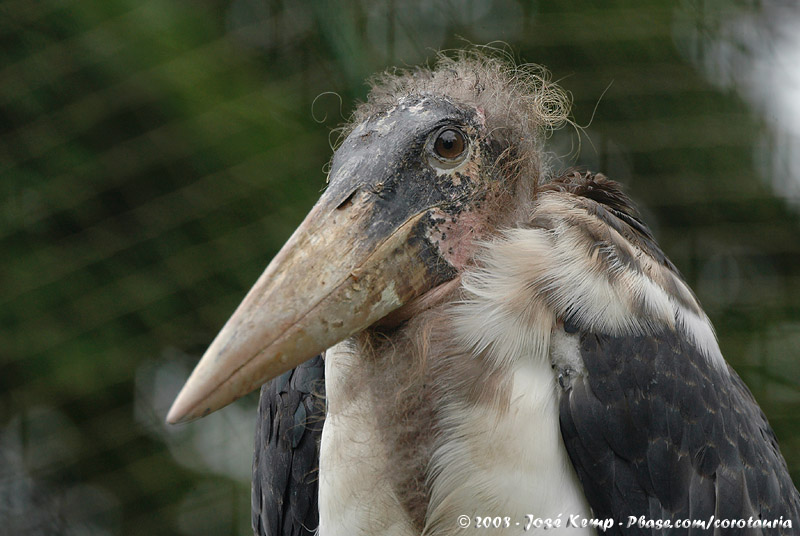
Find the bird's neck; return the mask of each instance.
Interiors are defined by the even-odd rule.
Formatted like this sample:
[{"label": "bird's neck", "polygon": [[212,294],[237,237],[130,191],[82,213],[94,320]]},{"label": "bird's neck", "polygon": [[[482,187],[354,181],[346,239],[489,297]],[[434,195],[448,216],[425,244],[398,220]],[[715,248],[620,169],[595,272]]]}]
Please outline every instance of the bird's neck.
[{"label": "bird's neck", "polygon": [[[554,393],[555,383],[548,356],[549,332],[546,343],[521,343],[509,351],[516,353],[501,366],[491,347],[475,352],[459,334],[467,330],[483,330],[485,336],[496,339],[496,348],[511,348],[506,343],[519,335],[501,331],[489,334],[486,322],[460,312],[464,289],[460,288],[392,330],[366,332],[329,350],[326,356],[326,386],[328,409],[322,443],[320,474],[320,535],[352,534],[439,535],[458,533],[457,516],[515,515],[521,519],[531,511],[554,516],[562,512],[586,513],[581,498],[575,492],[577,483],[561,444]],[[565,496],[576,504],[562,504]]]},{"label": "bird's neck", "polygon": [[371,331],[363,333],[328,350],[325,355],[327,412],[322,441],[320,463],[320,535],[387,534],[401,536],[420,533],[423,529],[431,492],[426,480],[439,425],[434,402],[433,377],[424,342],[419,336],[423,328],[420,321],[424,318],[433,319],[436,308],[419,313],[410,321],[390,331]]}]

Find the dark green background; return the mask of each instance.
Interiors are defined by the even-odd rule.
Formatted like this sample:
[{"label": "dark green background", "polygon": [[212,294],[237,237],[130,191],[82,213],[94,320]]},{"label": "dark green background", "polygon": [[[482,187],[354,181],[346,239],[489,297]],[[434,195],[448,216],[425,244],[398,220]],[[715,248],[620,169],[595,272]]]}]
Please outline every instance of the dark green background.
[{"label": "dark green background", "polygon": [[574,98],[574,119],[586,127],[579,158],[572,158],[579,136],[569,128],[551,138],[551,149],[568,163],[585,165],[626,183],[666,251],[696,291],[716,326],[724,354],[748,383],[775,428],[796,482],[800,480],[800,131],[800,10],[794,3],[721,0],[422,1],[126,0],[1,0],[0,5],[0,525],[0,534],[245,534],[249,532],[249,477],[255,396],[189,426],[164,426],[165,411],[198,357],[322,189],[334,129],[366,93],[365,77],[388,66],[421,64],[438,49],[503,39],[517,57],[546,65]]}]

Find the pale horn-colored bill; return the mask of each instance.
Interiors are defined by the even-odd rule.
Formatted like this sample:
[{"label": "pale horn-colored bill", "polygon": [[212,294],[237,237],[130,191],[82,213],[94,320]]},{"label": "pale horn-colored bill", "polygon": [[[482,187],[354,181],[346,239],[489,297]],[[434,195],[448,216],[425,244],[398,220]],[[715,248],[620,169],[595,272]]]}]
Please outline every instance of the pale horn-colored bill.
[{"label": "pale horn-colored bill", "polygon": [[418,213],[382,236],[371,231],[374,211],[367,195],[356,195],[345,208],[335,207],[323,197],[263,273],[205,353],[171,407],[166,420],[171,423],[185,422],[201,417],[226,405],[351,335],[364,329],[430,288],[432,279],[425,264],[421,260],[424,241],[413,239],[426,212]]}]

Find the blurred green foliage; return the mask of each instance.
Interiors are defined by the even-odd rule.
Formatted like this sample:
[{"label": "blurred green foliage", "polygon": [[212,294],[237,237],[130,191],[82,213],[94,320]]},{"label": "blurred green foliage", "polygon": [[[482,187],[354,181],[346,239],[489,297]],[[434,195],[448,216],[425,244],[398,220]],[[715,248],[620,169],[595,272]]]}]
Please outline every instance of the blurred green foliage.
[{"label": "blurred green foliage", "polygon": [[[573,96],[575,121],[585,126],[580,156],[573,155],[579,133],[568,129],[553,136],[550,148],[569,164],[587,165],[627,184],[667,252],[692,284],[716,326],[724,354],[748,383],[775,428],[795,480],[800,481],[800,233],[797,165],[790,158],[800,139],[772,114],[746,67],[795,42],[780,33],[782,21],[800,21],[794,6],[729,0],[562,1],[485,0],[415,1],[148,0],[3,0],[0,9],[0,534],[248,534],[249,464],[255,409],[253,396],[200,422],[174,429],[162,424],[166,409],[197,358],[324,186],[324,171],[336,127],[368,89],[362,80],[378,70],[428,61],[438,49],[502,39],[519,58],[547,65]],[[745,20],[767,41],[751,46],[737,29]]]}]

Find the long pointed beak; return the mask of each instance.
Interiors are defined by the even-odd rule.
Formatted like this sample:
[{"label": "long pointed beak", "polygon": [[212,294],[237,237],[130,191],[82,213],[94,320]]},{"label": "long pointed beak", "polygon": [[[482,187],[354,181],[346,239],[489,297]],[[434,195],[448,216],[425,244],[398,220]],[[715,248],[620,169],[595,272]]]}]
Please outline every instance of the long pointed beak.
[{"label": "long pointed beak", "polygon": [[167,417],[169,423],[184,422],[203,416],[224,406],[255,389],[270,379],[296,366],[340,341],[366,328],[443,280],[435,275],[438,268],[420,259],[431,258],[427,241],[418,239],[427,211],[418,212],[396,226],[376,225],[377,210],[367,191],[357,190],[345,199],[333,199],[333,194],[325,194],[263,273],[203,356],[175,401]]}]

